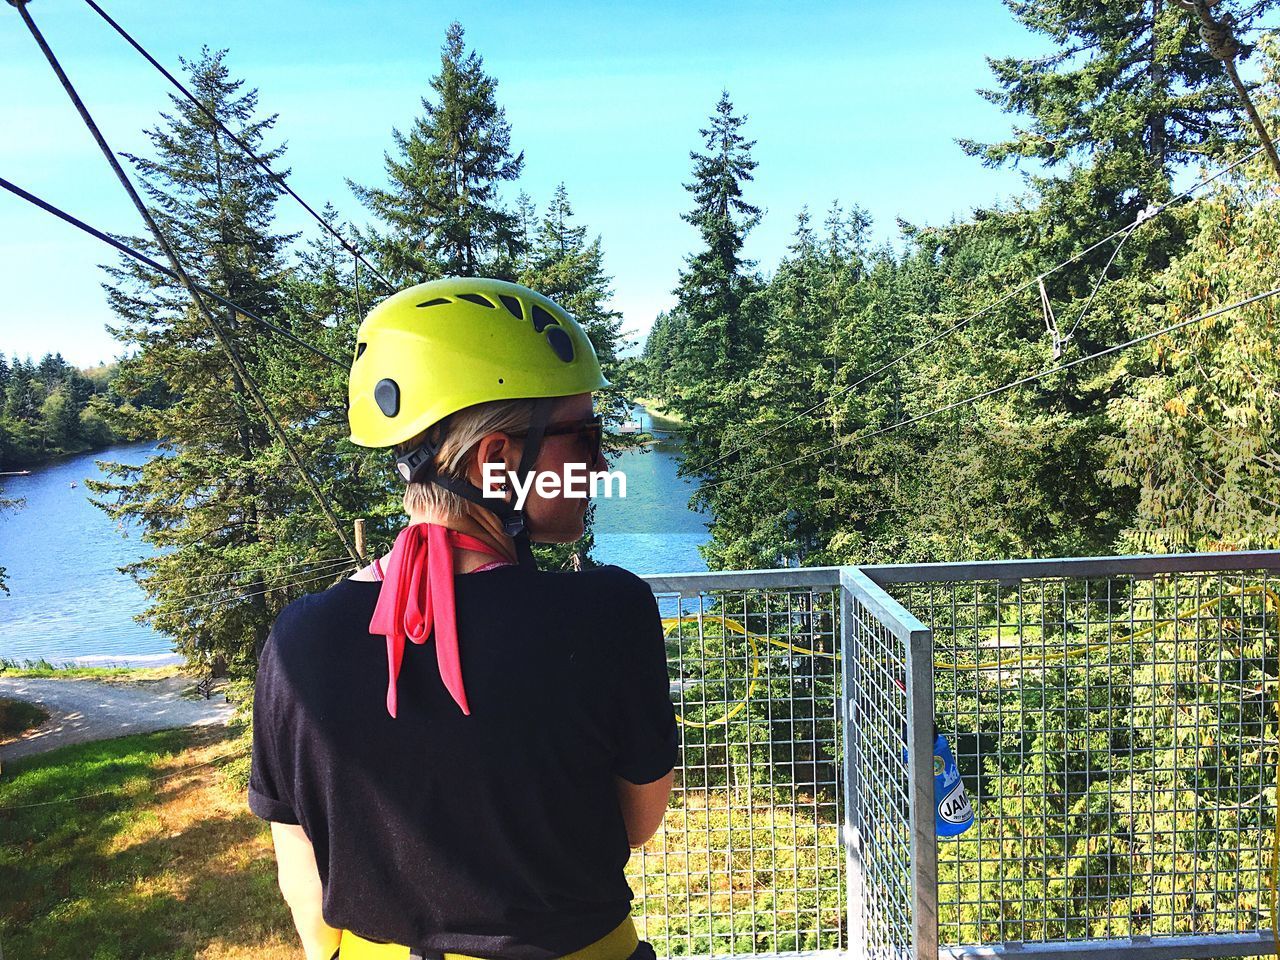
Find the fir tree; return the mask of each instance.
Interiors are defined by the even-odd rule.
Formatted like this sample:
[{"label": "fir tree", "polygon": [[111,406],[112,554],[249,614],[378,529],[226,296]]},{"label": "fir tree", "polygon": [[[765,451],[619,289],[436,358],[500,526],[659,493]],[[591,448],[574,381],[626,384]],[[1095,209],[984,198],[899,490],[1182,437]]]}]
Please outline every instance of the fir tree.
[{"label": "fir tree", "polygon": [[[128,260],[108,270],[107,299],[118,320],[111,332],[130,349],[113,387],[126,402],[112,416],[112,423],[131,435],[161,438],[162,453],[140,467],[110,464],[106,481],[90,485],[111,515],[139,521],[145,539],[160,549],[154,557],[129,568],[152,597],[146,620],[173,638],[176,648],[191,660],[247,672],[276,612],[298,592],[294,581],[306,579],[288,574],[301,561],[341,553],[334,533],[298,507],[298,482],[247,390],[182,287]],[[152,155],[130,157],[155,215],[195,281],[254,312],[280,322],[283,255],[290,237],[273,231],[275,185],[203,113],[176,95],[158,127],[146,131]],[[258,117],[257,94],[230,76],[223,51],[204,50],[196,62],[183,62],[193,90],[204,106],[277,170],[284,149],[263,146],[276,117]],[[274,383],[271,375],[299,353],[236,312],[210,304],[248,370],[287,427],[309,424],[315,416],[311,398]],[[151,239],[133,238],[131,243],[157,255]],[[158,392],[173,397],[167,406],[147,405]]]},{"label": "fir tree", "polygon": [[395,154],[385,154],[388,187],[364,187],[348,181],[355,194],[385,226],[385,233],[372,231],[370,237],[392,277],[409,284],[444,275],[511,277],[519,252],[519,219],[503,207],[499,191],[503,183],[517,180],[523,166],[523,153],[512,153],[506,113],[496,102],[496,80],[484,73],[482,57],[465,47],[463,26],[455,22],[449,27],[441,56],[441,71],[429,81],[434,97],[422,97],[423,112],[407,135],[393,129]]},{"label": "fir tree", "polygon": [[678,303],[676,310],[685,316],[690,339],[685,348],[701,357],[699,364],[709,364],[708,372],[725,379],[734,375],[760,338],[743,316],[742,304],[759,287],[753,273],[754,263],[744,260],[741,252],[747,234],[760,222],[762,212],[744,199],[744,185],[752,180],[756,162],[750,155],[756,141],[747,141],[741,130],[748,117],[736,115],[728,92],[724,90],[707,127],[700,130],[706,152],[692,151],[693,179],[684,187],[694,198],[693,210],[680,216],[698,229],[703,247],[688,256],[676,292]]},{"label": "fir tree", "polygon": [[[532,240],[527,259],[527,267],[517,279],[551,298],[575,316],[589,335],[607,378],[618,385],[621,374],[618,354],[623,345],[621,331],[622,315],[606,305],[612,295],[611,278],[605,273],[600,235],[587,242],[587,226],[574,223],[574,213],[565,187],[562,182],[557,187]],[[611,397],[615,405],[624,403],[623,395],[615,390]]]},{"label": "fir tree", "polygon": [[[1069,169],[1067,177],[1092,197],[1104,222],[1130,222],[1148,202],[1167,196],[1169,180],[1180,165],[1223,155],[1226,146],[1241,135],[1232,120],[1240,104],[1220,64],[1207,55],[1193,15],[1174,0],[1130,0],[1101,4],[1070,0],[1005,0],[1016,19],[1033,32],[1052,38],[1059,48],[1051,55],[1035,59],[1008,57],[988,58],[998,88],[981,92],[1007,112],[1028,117],[1007,140],[988,144],[962,139],[963,149],[993,165],[1025,159],[1038,160],[1051,170]],[[1276,0],[1259,0],[1232,11],[1242,33],[1275,4]],[[1240,57],[1247,60],[1254,48],[1245,42]],[[1219,4],[1217,14],[1227,13],[1226,4]],[[1065,200],[1055,205],[1060,211],[1068,206]]]},{"label": "fir tree", "polygon": [[675,292],[677,300],[665,332],[669,336],[671,361],[667,394],[658,398],[684,418],[687,428],[683,441],[683,469],[700,474],[701,466],[725,453],[725,439],[743,411],[754,403],[742,379],[762,344],[764,300],[752,297],[762,286],[754,271],[754,263],[743,258],[742,249],[747,233],[759,223],[762,212],[745,199],[744,187],[752,178],[756,163],[750,154],[754,144],[741,133],[747,118],[736,114],[728,93],[724,90],[707,127],[699,130],[706,152],[692,151],[693,179],[684,186],[694,198],[694,207],[681,217],[698,228],[701,246],[687,257]]},{"label": "fir tree", "polygon": [[[593,344],[605,375],[614,386],[596,397],[597,409],[614,423],[624,417],[632,391],[627,369],[618,356],[622,345],[621,314],[608,306],[612,278],[605,273],[600,237],[587,241],[587,226],[576,223],[565,185],[561,183],[557,187],[541,221],[532,235],[525,261],[526,267],[517,278],[520,282],[551,298],[575,317],[583,327]],[[594,543],[591,528],[594,511],[593,504],[588,515],[587,531],[582,541],[564,548],[538,548],[547,565],[561,566],[576,565],[586,562]],[[613,452],[634,447],[637,440],[614,435],[607,438],[606,451]]]}]

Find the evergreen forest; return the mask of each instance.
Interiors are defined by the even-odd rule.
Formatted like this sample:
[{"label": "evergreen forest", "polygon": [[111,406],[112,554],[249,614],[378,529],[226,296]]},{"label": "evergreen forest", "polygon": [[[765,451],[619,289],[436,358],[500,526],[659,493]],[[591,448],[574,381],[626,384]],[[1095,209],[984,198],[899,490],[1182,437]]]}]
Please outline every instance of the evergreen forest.
[{"label": "evergreen forest", "polygon": [[[280,232],[277,182],[224,133],[226,127],[275,170],[288,170],[275,114],[232,68],[229,51],[204,48],[181,65],[200,106],[174,94],[146,135],[149,148],[127,158],[151,208],[198,283],[246,311],[215,307],[252,383],[232,364],[179,283],[125,257],[105,267],[105,289],[122,355],[107,375],[77,373],[58,360],[7,363],[0,451],[7,463],[122,437],[158,438],[166,451],[140,468],[115,465],[94,493],[106,511],[139,522],[160,554],[130,570],[152,596],[148,619],[190,657],[248,675],[275,615],[298,591],[271,572],[341,559],[350,518],[367,517],[371,542],[386,544],[399,526],[398,487],[384,457],[345,441],[345,370],[269,331],[247,314],[267,319],[337,359],[352,356],[358,321],[387,289],[451,274],[515,279],[558,299],[587,327],[615,390],[606,400],[616,422],[636,396],[685,423],[682,471],[699,482],[694,501],[712,524],[704,556],[712,569],[876,562],[1276,547],[1280,498],[1274,428],[1280,373],[1273,347],[1276,303],[1266,299],[1080,363],[1073,362],[1276,286],[1277,180],[1229,82],[1183,7],[1132,1],[1102,7],[1008,2],[1010,14],[1056,49],[1035,61],[991,55],[991,88],[978,92],[1009,114],[1007,139],[956,144],[956,162],[1021,168],[1027,188],[1014,200],[942,224],[900,223],[890,242],[871,243],[873,225],[856,196],[818,198],[793,216],[794,236],[780,263],[751,262],[743,245],[766,214],[752,191],[756,164],[749,111],[726,90],[709,103],[704,127],[691,131],[685,220],[697,233],[673,282],[674,307],[657,317],[642,345],[626,339],[603,258],[606,239],[576,217],[567,184],[538,199],[522,188],[523,152],[501,104],[499,84],[456,22],[448,30],[418,113],[388,135],[381,181],[348,184],[368,215],[354,224],[323,208],[335,231]],[[1263,29],[1274,1],[1231,8],[1252,98],[1268,126],[1280,122],[1279,50]],[[326,515],[251,395],[257,389],[331,506]],[[192,603],[187,581],[198,576],[241,599]],[[555,564],[590,562],[590,540],[546,557]],[[162,253],[148,235],[125,240],[155,258]],[[346,247],[358,248],[381,276],[362,268]]]}]

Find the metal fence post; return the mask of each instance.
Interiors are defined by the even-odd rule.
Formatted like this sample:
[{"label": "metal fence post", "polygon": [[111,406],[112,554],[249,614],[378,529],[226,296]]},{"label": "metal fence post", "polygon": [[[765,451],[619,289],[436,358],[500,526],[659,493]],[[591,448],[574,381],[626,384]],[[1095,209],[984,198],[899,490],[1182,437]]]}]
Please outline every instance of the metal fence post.
[{"label": "metal fence post", "polygon": [[937,872],[937,842],[934,792],[934,694],[932,629],[913,629],[906,639],[907,663],[906,689],[909,731],[908,763],[914,939],[914,956],[919,960],[934,960],[938,957]]},{"label": "metal fence post", "polygon": [[849,588],[842,582],[840,586],[841,686],[841,712],[844,748],[844,793],[843,839],[846,867],[846,918],[848,954],[859,959],[866,956],[866,938],[864,900],[865,896],[860,821],[861,799],[861,747],[860,732],[854,722],[855,712],[854,670],[850,663],[860,655],[853,625],[854,616],[853,601]]}]

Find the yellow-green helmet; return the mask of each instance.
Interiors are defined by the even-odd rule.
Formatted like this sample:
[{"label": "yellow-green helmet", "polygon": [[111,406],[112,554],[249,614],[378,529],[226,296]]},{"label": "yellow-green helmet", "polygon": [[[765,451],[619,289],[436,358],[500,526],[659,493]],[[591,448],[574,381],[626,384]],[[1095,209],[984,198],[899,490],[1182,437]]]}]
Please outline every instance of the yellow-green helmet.
[{"label": "yellow-green helmet", "polygon": [[586,332],[571,315],[548,298],[520,284],[482,278],[443,278],[407,288],[387,298],[370,312],[359,328],[355,356],[349,378],[349,420],[352,442],[365,447],[390,447],[407,441],[450,414],[478,403],[504,399],[562,397],[609,387]]}]

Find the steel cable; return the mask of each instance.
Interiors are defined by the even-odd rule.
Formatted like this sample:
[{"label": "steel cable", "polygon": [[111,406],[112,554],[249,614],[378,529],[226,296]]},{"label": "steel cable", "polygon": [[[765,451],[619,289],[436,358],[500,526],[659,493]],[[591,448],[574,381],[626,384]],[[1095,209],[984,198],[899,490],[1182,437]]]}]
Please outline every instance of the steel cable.
[{"label": "steel cable", "polygon": [[360,262],[393,293],[397,288],[389,281],[349,242],[295,191],[288,184],[284,177],[272,170],[265,160],[259,157],[245,141],[233,132],[117,22],[93,0],[85,0],[88,6],[92,9],[199,110],[241,149],[248,158],[268,175],[281,192],[291,197]]}]

